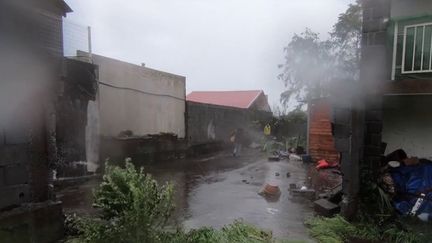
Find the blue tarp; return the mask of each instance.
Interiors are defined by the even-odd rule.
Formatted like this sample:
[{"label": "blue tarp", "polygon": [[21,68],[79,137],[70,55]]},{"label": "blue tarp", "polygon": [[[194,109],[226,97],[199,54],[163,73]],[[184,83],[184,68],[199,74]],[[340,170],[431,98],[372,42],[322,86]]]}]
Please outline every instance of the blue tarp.
[{"label": "blue tarp", "polygon": [[394,205],[397,210],[401,213],[405,215],[409,213],[415,204],[418,198],[416,195],[423,193],[427,194],[420,209],[417,212],[417,214],[423,213],[427,213],[432,214],[432,162],[425,160],[420,160],[420,162],[418,165],[406,166],[402,166],[391,170],[391,174],[394,182],[396,191],[398,195],[394,201]]}]

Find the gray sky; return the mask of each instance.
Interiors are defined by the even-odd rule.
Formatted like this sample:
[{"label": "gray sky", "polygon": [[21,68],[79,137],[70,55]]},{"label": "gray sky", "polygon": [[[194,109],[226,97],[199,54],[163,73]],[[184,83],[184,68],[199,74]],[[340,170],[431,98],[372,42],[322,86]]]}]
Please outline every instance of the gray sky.
[{"label": "gray sky", "polygon": [[307,26],[325,38],[340,13],[344,12],[351,0],[122,0],[65,0],[75,11],[67,16],[72,22],[92,26],[92,40],[94,53],[138,64],[145,62],[148,67],[187,76],[187,92],[199,90],[240,90],[263,89],[269,96],[269,102],[271,106],[279,102],[279,97],[284,88],[282,82],[276,78],[279,73],[277,65],[283,62],[283,47],[287,44],[294,33],[301,33]]}]

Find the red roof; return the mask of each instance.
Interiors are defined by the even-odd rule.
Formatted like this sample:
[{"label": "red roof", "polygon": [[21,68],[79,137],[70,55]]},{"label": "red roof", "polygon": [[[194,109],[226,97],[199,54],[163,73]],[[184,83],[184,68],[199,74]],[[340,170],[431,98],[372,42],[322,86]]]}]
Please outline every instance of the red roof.
[{"label": "red roof", "polygon": [[192,92],[188,95],[186,99],[193,102],[209,104],[233,107],[246,109],[250,107],[263,91],[261,90],[256,90],[252,91],[198,91]]}]

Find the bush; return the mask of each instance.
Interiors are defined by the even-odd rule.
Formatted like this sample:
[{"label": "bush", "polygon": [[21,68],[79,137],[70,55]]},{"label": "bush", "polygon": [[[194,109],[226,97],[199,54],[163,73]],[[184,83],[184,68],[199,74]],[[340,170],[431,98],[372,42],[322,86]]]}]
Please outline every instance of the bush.
[{"label": "bush", "polygon": [[81,219],[78,224],[81,232],[83,241],[90,242],[158,242],[159,233],[166,224],[169,217],[174,210],[173,195],[173,189],[172,185],[168,184],[161,186],[148,174],[145,174],[142,168],[138,171],[128,159],[124,169],[116,166],[106,165],[105,173],[102,183],[95,192],[95,201],[94,206],[101,209],[102,215],[101,219]]}]

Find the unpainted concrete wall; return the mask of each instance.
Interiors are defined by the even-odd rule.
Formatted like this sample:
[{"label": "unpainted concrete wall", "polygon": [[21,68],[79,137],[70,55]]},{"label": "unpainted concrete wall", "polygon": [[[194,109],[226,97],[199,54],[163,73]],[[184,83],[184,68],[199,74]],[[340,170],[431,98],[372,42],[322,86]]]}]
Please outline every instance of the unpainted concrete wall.
[{"label": "unpainted concrete wall", "polygon": [[[131,130],[134,135],[140,136],[150,134],[169,133],[173,133],[177,135],[181,138],[185,136],[185,77],[163,72],[101,56],[93,55],[94,64],[99,65],[99,81],[105,83],[119,87],[128,88],[128,89],[119,89],[103,85],[99,85],[100,94],[100,131],[102,136],[116,136],[121,132],[127,130]],[[178,98],[140,93],[129,89],[139,90],[154,94],[160,94],[173,96]]]},{"label": "unpainted concrete wall", "polygon": [[430,108],[432,105],[432,96],[428,95],[422,96],[397,96],[385,97],[384,101],[383,124],[383,141],[387,143],[386,153],[389,153],[397,149],[401,148],[405,150],[409,156],[415,156],[432,159],[432,113]]}]

